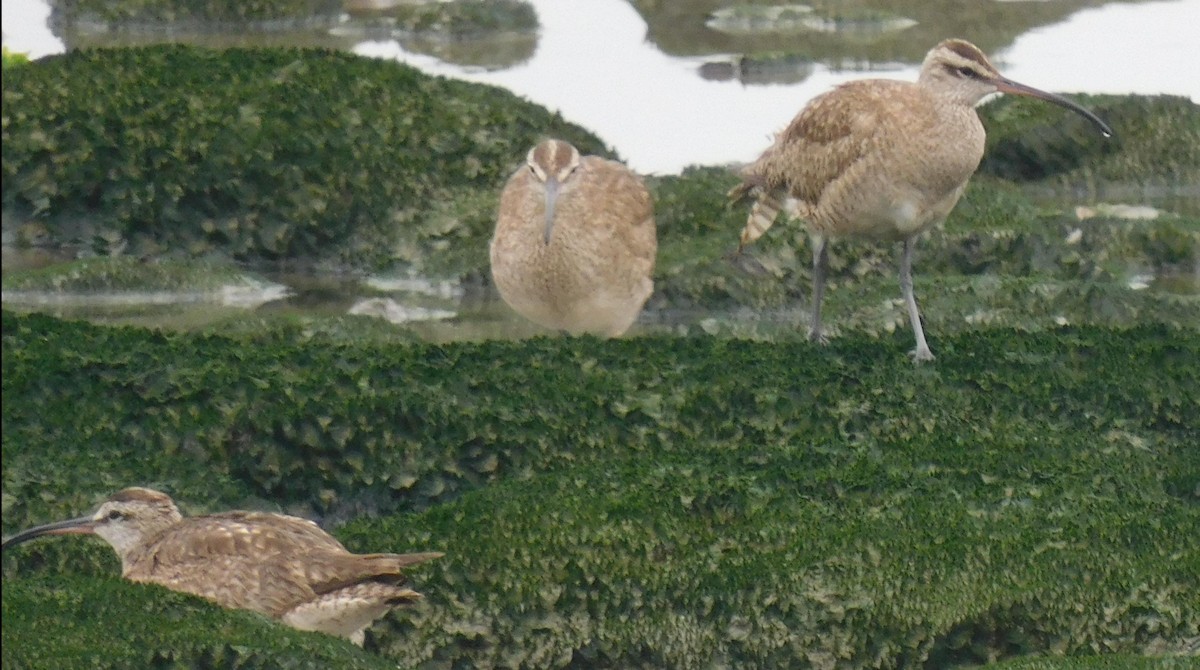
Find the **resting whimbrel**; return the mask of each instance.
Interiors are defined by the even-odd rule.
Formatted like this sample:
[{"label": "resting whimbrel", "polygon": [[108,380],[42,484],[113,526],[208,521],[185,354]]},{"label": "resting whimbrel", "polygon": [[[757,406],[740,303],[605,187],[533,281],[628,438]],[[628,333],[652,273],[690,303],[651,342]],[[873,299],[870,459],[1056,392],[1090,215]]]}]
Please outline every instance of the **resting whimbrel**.
[{"label": "resting whimbrel", "polygon": [[610,337],[622,334],[633,324],[653,289],[652,277],[657,247],[652,198],[639,177],[620,163],[594,156],[582,156],[570,143],[550,138],[528,151],[525,164],[510,177],[501,195],[495,232],[490,247],[491,270],[496,286],[505,302],[522,316],[545,327],[574,333],[592,333]]},{"label": "resting whimbrel", "polygon": [[766,151],[743,171],[743,183],[729,192],[735,202],[753,193],[756,199],[741,237],[741,247],[763,235],[784,207],[806,222],[813,240],[813,301],[810,340],[824,342],[820,311],[827,269],[827,242],[830,237],[857,236],[904,242],[899,279],[917,344],[912,354],[917,361],[933,359],[923,332],[912,287],[911,266],[915,236],[945,218],[957,202],[983,155],[986,134],[974,106],[988,95],[999,92],[1035,97],[1066,107],[1088,118],[1108,137],[1112,131],[1095,115],[1067,99],[1004,78],[975,45],[953,38],[939,44],[926,54],[917,83],[878,79],[851,81],[813,99],[793,120]]},{"label": "resting whimbrel", "polygon": [[395,606],[420,599],[421,595],[405,586],[402,568],[441,556],[438,552],[407,554],[354,554],[310,520],[273,513],[238,511],[184,518],[170,497],[155,490],[133,487],[115,493],[92,515],[35,527],[4,540],[2,549],[45,535],[94,534],[109,542],[121,559],[123,576],[133,581],[153,583],[206,598],[226,607],[252,610],[278,619],[295,628],[343,636],[362,646],[365,628]]}]

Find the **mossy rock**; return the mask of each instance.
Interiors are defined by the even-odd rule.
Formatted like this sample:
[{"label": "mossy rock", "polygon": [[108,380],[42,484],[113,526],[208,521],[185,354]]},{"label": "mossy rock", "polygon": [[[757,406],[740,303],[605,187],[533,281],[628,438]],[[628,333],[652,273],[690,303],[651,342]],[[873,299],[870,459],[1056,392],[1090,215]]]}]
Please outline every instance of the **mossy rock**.
[{"label": "mossy rock", "polygon": [[333,637],[290,630],[258,614],[226,610],[201,599],[173,592],[158,586],[124,582],[114,573],[102,578],[50,572],[5,583],[3,603],[4,633],[3,662],[4,668],[93,670],[129,668],[282,668],[338,668],[373,670],[396,667],[395,663]]},{"label": "mossy rock", "polygon": [[1200,182],[1200,106],[1184,97],[1172,96],[1113,96],[1071,95],[1073,100],[1093,111],[1114,130],[1113,138],[1104,138],[1090,122],[1075,113],[1052,104],[1011,96],[980,107],[980,113],[988,132],[988,144],[979,172],[1021,183],[1039,182],[1061,187],[1097,189],[1106,182],[1152,186],[1194,186]]},{"label": "mossy rock", "polygon": [[1120,654],[1096,654],[1071,657],[1051,657],[1043,656],[1005,661],[983,666],[988,670],[1193,670],[1200,667],[1200,657],[1179,655],[1171,656],[1135,656]]},{"label": "mossy rock", "polygon": [[[685,444],[726,424],[694,425],[689,395],[663,395],[660,384],[711,385],[737,397],[742,380],[727,378],[723,370],[762,365],[768,353],[800,378],[820,379],[831,367],[862,359],[891,361],[878,376],[906,370],[910,334],[902,331],[874,338],[851,332],[822,350],[794,336],[778,343],[656,336],[622,341],[539,339],[520,342],[438,344],[371,342],[355,345],[284,330],[256,340],[102,327],[5,312],[4,389],[23,401],[5,404],[5,521],[9,529],[45,515],[72,514],[95,503],[94,497],[131,483],[196,482],[174,490],[181,498],[201,505],[232,490],[333,515],[352,508],[419,509],[509,476],[605,457],[607,448],[628,443],[618,454],[647,440]],[[1165,370],[1141,389],[1118,367],[1089,373],[1096,387],[1069,387],[1091,400],[1071,406],[1086,415],[1096,406],[1129,402],[1150,425],[1189,426],[1184,407],[1196,391],[1183,382],[1196,371],[1194,360],[1178,366],[1176,350],[1151,350]],[[996,328],[939,335],[938,350],[952,361],[1013,331]],[[1079,327],[1079,331],[1114,342],[1141,333],[1195,347],[1197,329],[1146,325],[1127,331]],[[1013,355],[1019,359],[1026,346],[1048,348],[1072,329],[1057,328],[1019,334]],[[46,472],[81,478],[64,487],[44,488]],[[807,403],[825,406],[828,392],[815,388],[804,393]],[[505,393],[511,387],[546,395],[537,402]],[[699,362],[713,351],[727,357],[718,368]],[[657,372],[631,367],[631,361],[655,360]],[[823,432],[839,424],[835,416],[815,421]],[[1023,398],[1014,397],[1016,413],[1027,407]],[[948,392],[930,387],[934,398]],[[1083,372],[1069,383],[1084,383]]]},{"label": "mossy rock", "polygon": [[[1139,276],[1187,275],[1200,257],[1200,217],[1164,212],[1149,220],[1100,216],[1082,221],[1075,213],[1044,204],[1012,182],[984,175],[972,180],[962,200],[944,224],[925,234],[917,243],[915,270],[917,292],[923,303],[951,298],[930,293],[926,286],[1083,282],[1065,287],[1068,292],[1088,291],[1097,284],[1111,285],[1116,292]],[[811,240],[802,223],[782,218],[760,239],[737,255],[738,237],[749,208],[730,206],[723,196],[738,178],[723,168],[692,168],[679,176],[650,179],[659,229],[659,255],[650,310],[780,310],[808,303],[811,286]],[[837,239],[829,246],[831,288],[825,299],[836,311],[849,295],[853,310],[878,308],[877,298],[899,297],[896,281],[900,245],[853,239]],[[1129,296],[1128,300],[1176,301],[1173,295]],[[1071,322],[1088,322],[1090,311],[1067,313]],[[960,315],[973,304],[949,304],[950,313]],[[927,305],[922,314],[935,318],[944,307]],[[1196,314],[1194,300],[1180,315]],[[1190,302],[1185,288],[1181,301]]]},{"label": "mossy rock", "polygon": [[6,45],[2,52],[2,57],[0,57],[0,63],[5,71],[11,68],[20,67],[28,64],[29,60],[27,55],[20,53],[11,52]]},{"label": "mossy rock", "polygon": [[5,291],[32,291],[62,293],[83,293],[155,290],[190,292],[213,291],[227,286],[264,284],[265,280],[250,276],[230,264],[211,261],[166,259],[151,261],[125,256],[112,257],[93,257],[4,275],[3,282]]},{"label": "mossy rock", "polygon": [[144,30],[150,27],[175,28],[182,26],[215,29],[237,25],[256,25],[263,28],[272,25],[298,26],[323,17],[328,23],[341,11],[341,0],[254,0],[247,2],[224,0],[204,0],[197,2],[180,2],[176,0],[149,0],[108,2],[93,0],[66,0],[55,3],[52,19],[56,25],[71,25],[78,24],[101,25],[111,30],[128,30],[135,25]]},{"label": "mossy rock", "polygon": [[1200,667],[1200,658],[1177,656],[1128,656],[1128,654],[1096,654],[1096,656],[1080,656],[1065,658],[1046,657],[1024,658],[986,665],[987,670],[1193,670]]},{"label": "mossy rock", "polygon": [[539,25],[536,12],[526,0],[457,0],[453,2],[416,3],[402,3],[385,11],[387,15],[395,20],[394,28],[408,34],[419,35],[436,35],[442,39],[459,40],[467,38],[483,38],[496,33],[526,33],[536,31]]},{"label": "mossy rock", "polygon": [[[442,550],[448,555],[413,574],[426,605],[392,615],[371,632],[380,653],[404,667],[472,664],[547,668],[571,662],[597,667],[824,667],[835,657],[848,666],[975,663],[1030,654],[1142,653],[1151,649],[1181,649],[1200,632],[1200,554],[1190,532],[1199,523],[1200,431],[1193,409],[1200,400],[1200,334],[1159,325],[1122,329],[1079,327],[1043,332],[983,329],[942,338],[937,364],[915,368],[905,357],[907,334],[882,341],[849,335],[822,349],[801,341],[763,342],[706,337],[558,338],[456,345],[259,342],[112,328],[4,313],[4,530],[79,514],[121,485],[149,483],[174,493],[189,513],[248,507],[322,514],[337,536],[355,551]],[[128,627],[159,610],[106,592],[121,589],[112,552],[98,543],[60,539],[31,543],[4,555],[6,590],[34,579],[31,601],[64,572],[91,576],[96,589],[63,605],[56,595],[25,622],[5,616],[5,653],[16,662],[43,653],[32,632],[64,628],[82,649],[114,623],[78,624],[89,597],[128,605]],[[277,637],[265,633],[242,654],[270,648]],[[173,636],[162,647],[194,648]]]},{"label": "mossy rock", "polygon": [[[1200,253],[1200,218],[1160,211],[1148,219],[1128,219],[1105,213],[1082,221],[1076,213],[1041,204],[1014,183],[983,175],[975,179],[946,223],[923,236],[916,249],[916,286],[926,320],[935,335],[984,323],[1027,329],[1053,328],[1064,323],[1120,326],[1134,320],[1182,325],[1200,322],[1192,269]],[[801,223],[784,219],[740,254],[736,253],[738,232],[744,224],[746,207],[731,207],[723,195],[738,178],[725,168],[690,168],[680,175],[648,179],[655,201],[660,240],[654,292],[642,322],[653,330],[703,321],[708,331],[763,338],[805,328],[811,289],[811,240]],[[478,289],[489,283],[488,241],[492,233],[498,188],[454,187],[422,210],[411,209],[393,233],[393,258],[405,258],[406,271]],[[829,325],[839,331],[883,335],[908,328],[896,281],[899,245],[838,239],[830,247]],[[171,291],[193,285],[222,287],[247,283],[231,265],[206,261],[146,260],[125,256],[9,273],[2,279],[5,290],[106,290]],[[213,313],[179,321],[222,332],[221,322],[245,334],[251,322],[286,325],[274,313],[266,319]],[[289,317],[301,330],[349,333],[370,322],[351,318],[328,329],[309,314]],[[113,315],[116,322],[144,323],[149,315],[134,310]],[[388,333],[361,327],[364,336],[393,339]]]},{"label": "mossy rock", "polygon": [[199,332],[215,335],[264,343],[275,341],[293,342],[298,341],[312,341],[328,345],[372,342],[411,343],[419,338],[409,329],[399,328],[385,320],[374,316],[352,315],[326,317],[303,314],[269,312],[263,315],[257,314],[237,315],[211,323]]},{"label": "mossy rock", "polygon": [[7,210],[46,221],[54,241],[90,245],[95,238],[122,241],[133,254],[173,252],[199,256],[216,250],[236,259],[332,259],[355,268],[413,260],[394,248],[397,227],[419,224],[429,207],[464,187],[496,191],[532,144],[548,135],[574,142],[584,152],[611,155],[595,137],[558,116],[498,88],[426,76],[404,65],[320,50],[276,49],[218,51],[176,46],[157,47],[87,51],[46,58],[6,73],[3,86],[4,110],[3,204]]}]

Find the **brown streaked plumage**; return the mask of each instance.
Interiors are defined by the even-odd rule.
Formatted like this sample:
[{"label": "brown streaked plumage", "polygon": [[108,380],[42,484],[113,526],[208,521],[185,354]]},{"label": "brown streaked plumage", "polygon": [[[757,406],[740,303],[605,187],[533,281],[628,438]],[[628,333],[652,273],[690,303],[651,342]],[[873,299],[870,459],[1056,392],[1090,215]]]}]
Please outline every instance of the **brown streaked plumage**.
[{"label": "brown streaked plumage", "polygon": [[501,195],[495,232],[489,249],[493,278],[502,298],[515,312],[543,326],[576,334],[592,333],[611,337],[621,335],[633,324],[653,289],[652,277],[657,247],[652,198],[639,177],[622,164],[594,156],[583,156],[568,142],[551,139],[540,143],[527,152],[526,163],[510,177]]},{"label": "brown streaked plumage", "polygon": [[758,159],[743,170],[743,182],[728,194],[736,201],[752,195],[755,200],[741,237],[740,249],[766,232],[782,209],[805,221],[814,240],[813,305],[810,339],[824,343],[820,312],[827,266],[827,242],[830,237],[856,236],[904,242],[899,279],[916,340],[914,360],[931,360],[933,356],[925,339],[912,287],[911,270],[913,243],[918,234],[944,219],[954,207],[983,156],[985,132],[974,106],[991,93],[1002,92],[1039,98],[1066,107],[1088,118],[1108,137],[1112,130],[1092,113],[1066,99],[1004,78],[975,45],[953,38],[937,45],[926,55],[917,83],[877,79],[848,82],[812,100]]},{"label": "brown streaked plumage", "polygon": [[395,606],[420,599],[418,593],[406,587],[402,569],[443,555],[437,552],[406,554],[354,554],[310,520],[281,514],[239,511],[184,518],[170,496],[154,490],[135,487],[116,492],[92,515],[31,528],[3,541],[2,549],[45,535],[95,534],[110,544],[121,558],[123,576],[131,581],[153,583],[215,601],[222,606],[255,611],[278,619],[295,628],[343,636],[362,646],[365,628]]}]

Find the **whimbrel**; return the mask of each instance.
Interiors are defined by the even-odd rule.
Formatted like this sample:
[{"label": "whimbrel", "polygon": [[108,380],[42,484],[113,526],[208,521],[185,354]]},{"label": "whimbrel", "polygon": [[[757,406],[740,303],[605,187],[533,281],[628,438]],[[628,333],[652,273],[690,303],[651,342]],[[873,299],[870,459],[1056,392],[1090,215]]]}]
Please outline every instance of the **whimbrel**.
[{"label": "whimbrel", "polygon": [[595,156],[581,156],[575,147],[564,141],[552,139],[539,143],[528,152],[525,164],[510,177],[501,195],[495,232],[490,247],[491,271],[503,300],[520,315],[545,327],[574,333],[592,333],[610,337],[621,335],[633,324],[653,289],[652,277],[657,247],[652,200],[641,179],[622,164]]},{"label": "whimbrel", "polygon": [[1067,99],[1004,78],[977,47],[963,40],[949,39],[935,46],[925,57],[917,82],[876,79],[848,82],[813,99],[777,137],[773,145],[743,171],[743,183],[729,192],[734,202],[752,194],[756,199],[741,235],[740,249],[765,233],[782,208],[806,222],[813,241],[813,303],[809,339],[822,343],[821,304],[827,270],[827,244],[830,237],[856,236],[903,242],[900,283],[917,345],[912,355],[917,362],[934,358],[925,339],[912,286],[911,266],[914,241],[921,232],[944,219],[956,204],[984,154],[985,132],[974,106],[987,96],[999,92],[1035,97],[1066,107],[1091,120],[1106,137],[1113,133],[1096,115]]},{"label": "whimbrel", "polygon": [[420,594],[406,587],[402,568],[444,555],[437,552],[406,554],[354,554],[310,520],[274,513],[239,511],[184,518],[170,496],[154,490],[135,487],[116,492],[91,515],[32,528],[3,541],[2,549],[45,535],[95,534],[110,544],[121,558],[123,576],[131,581],[152,583],[212,600],[225,607],[252,610],[278,619],[295,628],[345,637],[362,646],[366,626],[398,605],[419,600]]}]

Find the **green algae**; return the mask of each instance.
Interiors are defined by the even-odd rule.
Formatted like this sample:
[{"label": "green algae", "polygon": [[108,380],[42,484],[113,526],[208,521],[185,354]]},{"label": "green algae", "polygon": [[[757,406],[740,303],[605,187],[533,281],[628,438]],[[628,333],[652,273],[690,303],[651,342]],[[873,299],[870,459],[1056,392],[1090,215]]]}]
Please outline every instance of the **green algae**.
[{"label": "green algae", "polygon": [[980,107],[980,113],[988,132],[988,142],[980,172],[1022,183],[1037,182],[1064,189],[1099,189],[1106,182],[1147,186],[1195,186],[1200,183],[1200,105],[1180,96],[1108,96],[1076,95],[1071,98],[1096,113],[1113,128],[1113,138],[1103,138],[1092,124],[1081,117],[1056,106],[1006,98]]},{"label": "green algae", "polygon": [[263,280],[252,277],[228,263],[200,260],[177,260],[171,259],[149,260],[125,256],[112,257],[95,257],[7,274],[2,278],[5,291],[74,292],[140,291],[145,290],[190,292],[211,291],[234,285],[249,286],[265,284]]},{"label": "green algae", "polygon": [[[151,484],[172,492],[190,513],[250,506],[318,515],[355,551],[441,550],[448,556],[413,574],[427,606],[393,615],[371,633],[380,653],[402,666],[475,664],[549,667],[569,658],[595,666],[649,667],[709,665],[821,667],[833,655],[855,668],[879,663],[970,663],[1037,653],[1088,654],[1097,648],[1129,654],[1181,645],[1197,631],[1196,499],[1200,344],[1196,330],[1147,325],[1125,329],[1079,326],[1032,332],[988,326],[939,337],[937,365],[914,368],[904,356],[908,334],[878,340],[852,332],[821,348],[797,339],[773,342],[708,337],[556,338],[447,345],[327,341],[287,331],[257,340],[103,327],[4,313],[4,530],[81,513],[120,485]],[[63,573],[104,576],[97,590],[120,589],[111,552],[96,542],[34,542],[4,556],[6,590]],[[6,619],[4,653],[38,667],[26,625]],[[52,598],[29,624],[52,630],[64,616]],[[107,629],[96,622],[73,624],[78,646]],[[247,649],[267,654],[277,636],[265,633]]]},{"label": "green algae", "polygon": [[388,264],[398,222],[462,187],[492,191],[504,181],[526,149],[548,134],[572,141],[585,153],[608,153],[594,135],[501,89],[426,76],[407,66],[316,49],[228,49],[219,51],[177,46],[158,46],[134,49],[84,51],[46,58],[9,72],[4,80],[4,207],[18,222],[31,218],[44,224],[53,242],[91,247],[98,239],[137,255],[157,255],[169,248],[199,257],[216,251],[238,260],[333,261],[361,269]]},{"label": "green algae", "polygon": [[[393,663],[335,638],[291,631],[257,614],[224,610],[200,599],[172,592],[161,587],[123,582],[113,573],[105,577],[81,577],[69,574],[49,574],[4,585],[3,614],[5,629],[4,666],[12,668],[54,668],[87,670],[109,668],[340,668],[370,670],[396,667]],[[13,628],[30,632],[18,642],[10,637]],[[143,616],[129,617],[130,611],[141,611]],[[81,634],[84,630],[100,634]]]}]

